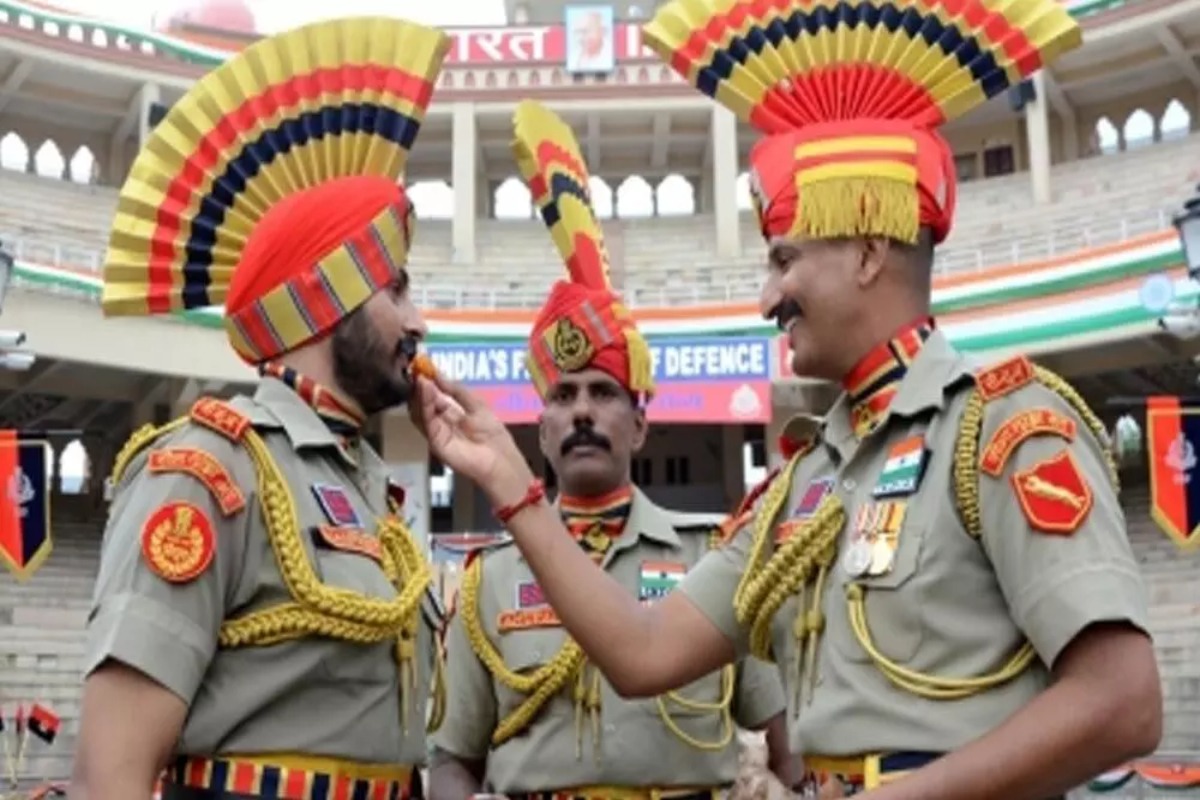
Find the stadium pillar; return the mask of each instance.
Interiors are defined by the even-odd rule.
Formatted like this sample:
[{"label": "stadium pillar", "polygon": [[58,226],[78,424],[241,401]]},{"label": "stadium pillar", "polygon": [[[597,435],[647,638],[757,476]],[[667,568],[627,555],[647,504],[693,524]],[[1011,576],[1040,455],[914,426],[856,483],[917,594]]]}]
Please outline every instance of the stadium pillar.
[{"label": "stadium pillar", "polygon": [[384,414],[381,420],[381,454],[392,480],[405,489],[403,514],[415,539],[427,548],[431,545],[428,539],[430,528],[429,455],[427,442],[418,432],[406,412]]},{"label": "stadium pillar", "polygon": [[711,136],[713,159],[712,201],[715,216],[717,255],[722,258],[736,258],[740,253],[740,235],[736,191],[736,184],[738,167],[737,132],[736,118],[731,111],[714,104]]},{"label": "stadium pillar", "polygon": [[152,106],[161,102],[161,92],[158,84],[147,82],[142,85],[139,94],[140,112],[138,117],[139,121],[138,134],[138,150],[143,147],[153,126],[150,121],[150,113]]},{"label": "stadium pillar", "polygon": [[744,426],[727,424],[721,427],[723,457],[722,462],[722,484],[724,496],[724,508],[734,507],[745,493],[745,481],[743,451],[746,443]]},{"label": "stadium pillar", "polygon": [[1049,204],[1051,200],[1050,170],[1051,166],[1050,141],[1045,79],[1043,73],[1037,71],[1032,78],[1033,97],[1025,103],[1025,122],[1033,197],[1035,204]]},{"label": "stadium pillar", "polygon": [[477,147],[476,110],[474,102],[457,102],[453,104],[452,121],[452,172],[451,179],[454,198],[454,216],[452,226],[453,262],[460,264],[473,264],[476,259],[475,245],[476,195]]}]

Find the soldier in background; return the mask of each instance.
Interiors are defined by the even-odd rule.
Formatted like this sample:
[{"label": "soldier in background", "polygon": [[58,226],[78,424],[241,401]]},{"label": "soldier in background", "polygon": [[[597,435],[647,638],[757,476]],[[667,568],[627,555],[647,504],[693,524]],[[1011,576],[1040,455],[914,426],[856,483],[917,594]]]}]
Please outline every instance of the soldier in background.
[{"label": "soldier in background", "polygon": [[[736,780],[739,744],[736,727],[765,731],[773,769],[791,783],[782,687],[773,667],[751,658],[701,677],[683,689],[644,700],[622,700],[562,628],[517,548],[504,546],[470,557],[447,636],[447,719],[435,736],[430,795],[436,800],[458,800],[484,789],[517,798],[565,792],[576,798],[607,798],[619,790],[663,797],[714,798]],[[515,117],[517,159],[557,243],[564,242],[570,280],[556,283],[534,323],[528,346],[528,368],[544,405],[539,418],[539,445],[561,488],[555,504],[572,539],[631,596],[646,604],[660,602],[718,538],[719,515],[675,512],[658,506],[631,482],[631,462],[647,437],[646,405],[655,392],[647,344],[608,283],[605,247],[586,193],[587,175],[572,132],[557,116],[533,102],[520,104]]]}]

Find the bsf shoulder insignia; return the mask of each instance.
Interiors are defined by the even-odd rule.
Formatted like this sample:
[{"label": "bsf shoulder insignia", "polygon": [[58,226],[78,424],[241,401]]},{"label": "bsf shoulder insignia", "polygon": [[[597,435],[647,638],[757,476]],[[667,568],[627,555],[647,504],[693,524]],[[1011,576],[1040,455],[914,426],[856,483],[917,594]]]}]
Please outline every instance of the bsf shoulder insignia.
[{"label": "bsf shoulder insignia", "polygon": [[1028,522],[1034,529],[1045,533],[1069,536],[1075,532],[1088,516],[1094,501],[1092,490],[1071,453],[1064,449],[1055,455],[1014,473],[1011,478],[1018,502]]},{"label": "bsf shoulder insignia", "polygon": [[1004,421],[990,437],[980,457],[980,469],[993,477],[1000,477],[1012,454],[1021,443],[1034,436],[1041,435],[1057,436],[1069,443],[1075,438],[1076,425],[1073,420],[1049,408],[1034,408],[1015,414]]},{"label": "bsf shoulder insignia", "polygon": [[1008,394],[1034,381],[1036,377],[1035,367],[1026,356],[1016,356],[979,371],[976,376],[976,382],[982,401],[988,402]]},{"label": "bsf shoulder insignia", "polygon": [[185,583],[195,579],[209,567],[214,555],[214,530],[210,519],[200,507],[188,502],[169,502],[157,508],[147,519],[142,529],[141,546],[143,557],[151,570],[165,580],[174,583]]},{"label": "bsf shoulder insignia", "polygon": [[190,475],[202,483],[214,497],[223,515],[230,516],[243,509],[245,505],[244,495],[230,474],[214,456],[200,448],[173,447],[151,452],[148,461],[148,469],[153,473],[184,473]]},{"label": "bsf shoulder insignia", "polygon": [[204,397],[197,400],[191,408],[189,415],[193,421],[210,429],[235,442],[240,441],[250,424],[249,418],[234,409],[226,403],[218,399],[209,397]]}]

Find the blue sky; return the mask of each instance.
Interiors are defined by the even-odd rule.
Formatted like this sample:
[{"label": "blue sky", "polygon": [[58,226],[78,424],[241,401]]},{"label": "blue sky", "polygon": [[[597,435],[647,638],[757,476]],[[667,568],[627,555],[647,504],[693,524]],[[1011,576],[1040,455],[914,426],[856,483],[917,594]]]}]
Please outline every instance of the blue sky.
[{"label": "blue sky", "polygon": [[[310,0],[247,0],[247,4],[254,14],[260,32],[271,33],[333,16],[382,14],[407,18],[417,22],[440,26],[500,25],[505,21],[503,0],[452,0],[448,2],[430,2],[426,0],[341,0],[335,4]],[[54,6],[133,26],[149,27],[156,14],[170,13],[173,9],[193,4],[189,2],[164,2],[156,0],[54,0]]]}]

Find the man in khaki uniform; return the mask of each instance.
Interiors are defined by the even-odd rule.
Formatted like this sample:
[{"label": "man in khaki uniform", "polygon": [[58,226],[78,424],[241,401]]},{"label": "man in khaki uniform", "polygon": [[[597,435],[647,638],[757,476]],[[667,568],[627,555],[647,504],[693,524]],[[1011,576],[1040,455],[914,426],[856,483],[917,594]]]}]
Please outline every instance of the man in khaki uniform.
[{"label": "man in khaki uniform", "polygon": [[[258,42],[198,83],[160,123],[133,168],[121,196],[105,270],[104,307],[110,313],[155,313],[223,302],[233,349],[264,376],[254,395],[227,402],[203,397],[181,420],[137,432],[117,459],[112,478],[115,489],[88,628],[81,730],[71,791],[73,797],[149,798],[161,774],[164,799],[410,797],[425,751],[426,710],[437,667],[433,636],[441,621],[427,590],[431,576],[423,552],[401,521],[402,495],[389,482],[387,467],[363,437],[369,416],[406,401],[413,388],[406,370],[426,329],[408,294],[406,266],[411,208],[398,181],[449,41],[438,31],[391,19],[330,20]],[[270,120],[247,117],[231,87],[275,105]],[[347,58],[346,64],[320,63],[336,80],[288,71],[331,54]],[[212,158],[220,164],[237,164],[237,172],[197,180],[190,170]],[[370,40],[381,52],[357,54],[358,43]],[[305,98],[317,86],[323,112]],[[360,165],[358,172],[339,171],[338,163]],[[341,85],[349,71],[373,67]]]},{"label": "man in khaki uniform", "polygon": [[[434,749],[431,797],[456,800],[482,789],[515,797],[561,792],[577,797],[610,797],[615,790],[636,798],[658,790],[669,796],[706,797],[735,781],[738,764],[737,726],[766,730],[774,770],[790,781],[782,689],[775,669],[753,659],[708,674],[685,688],[644,700],[622,700],[563,630],[518,549],[504,546],[470,558],[446,638],[446,721],[431,739]],[[555,175],[566,174],[574,187],[588,184],[573,133],[555,114],[528,101],[519,106],[515,118],[517,159],[547,218],[581,233],[566,254],[573,280],[557,282],[535,323],[529,340],[529,370],[545,405],[540,418],[540,446],[561,487],[556,505],[573,537],[633,597],[650,604],[664,598],[714,543],[720,516],[669,511],[655,504],[631,483],[631,459],[644,445],[647,427],[644,405],[653,395],[653,376],[632,366],[650,363],[648,347],[607,283],[603,242],[586,196],[571,194],[567,200],[538,191]],[[560,155],[548,161],[537,157],[548,150]],[[587,249],[595,257],[572,258]]]},{"label": "man in khaki uniform", "polygon": [[797,374],[840,381],[844,391],[807,447],[800,449],[741,518],[726,546],[707,556],[661,604],[643,609],[561,541],[561,522],[529,488],[532,474],[488,410],[460,386],[420,381],[418,412],[437,457],[480,483],[508,521],[507,527],[564,626],[623,696],[644,696],[680,685],[747,652],[775,660],[786,683],[792,743],[809,765],[833,778],[825,787],[878,800],[1037,800],[1062,794],[1096,774],[1154,749],[1161,735],[1162,697],[1147,621],[1147,596],[1128,542],[1104,430],[1065,382],[1020,356],[980,366],[954,350],[929,314],[934,245],[949,235],[956,193],[952,152],[933,126],[976,105],[1080,42],[1079,27],[1054,0],[1033,0],[1017,8],[970,2],[950,15],[852,2],[827,15],[799,5],[734,15],[722,3],[666,3],[645,30],[646,42],[689,80],[769,135],[752,151],[752,189],[770,255],[760,306],[787,336]]}]

